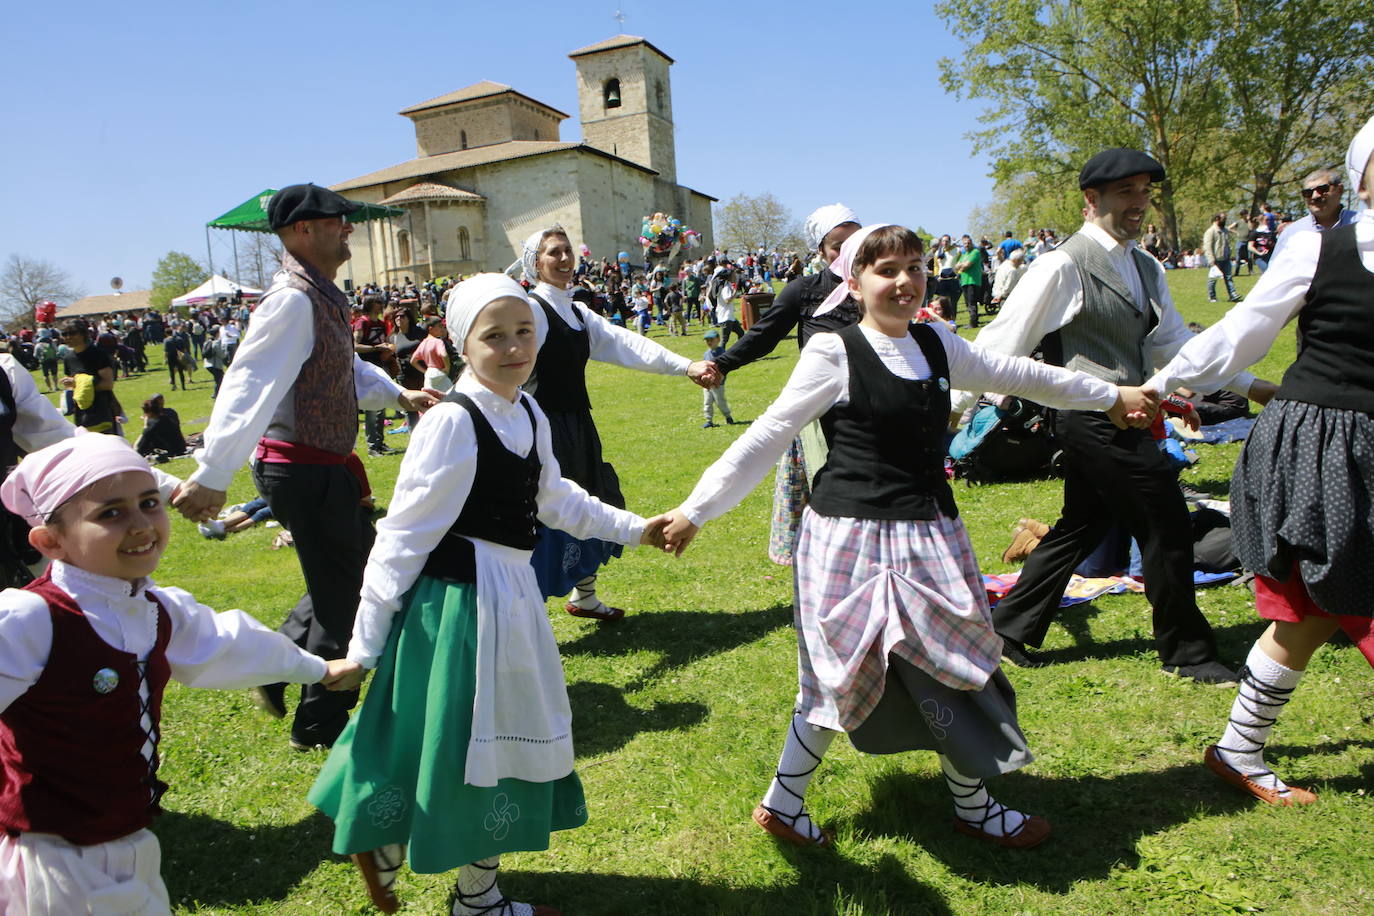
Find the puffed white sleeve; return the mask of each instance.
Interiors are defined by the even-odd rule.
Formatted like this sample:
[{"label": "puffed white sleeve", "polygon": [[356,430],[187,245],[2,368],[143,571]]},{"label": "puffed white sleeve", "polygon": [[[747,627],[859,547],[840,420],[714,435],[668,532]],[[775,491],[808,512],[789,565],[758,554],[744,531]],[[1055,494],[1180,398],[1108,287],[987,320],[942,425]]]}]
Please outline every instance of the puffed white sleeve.
[{"label": "puffed white sleeve", "polygon": [[578,309],[577,314],[587,328],[591,359],[611,363],[626,368],[666,375],[685,374],[692,361],[675,353],[649,338],[619,326],[586,309]]},{"label": "puffed white sleeve", "polygon": [[399,395],[404,391],[401,386],[379,366],[365,361],[355,354],[354,359],[354,387],[360,410],[382,410],[396,408]]},{"label": "puffed white sleeve", "polygon": [[51,616],[45,601],[34,593],[18,589],[5,589],[0,595],[0,713],[36,683],[48,661],[52,644],[52,627]]},{"label": "puffed white sleeve", "polygon": [[31,374],[23,369],[11,354],[0,355],[0,367],[9,379],[15,402],[16,416],[12,432],[15,440],[26,454],[73,436],[76,429],[38,389]]},{"label": "puffed white sleeve", "polygon": [[645,527],[645,520],[634,513],[606,504],[569,479],[562,477],[559,465],[553,453],[548,420],[534,400],[522,393],[525,402],[532,407],[537,429],[535,439],[541,463],[538,494],[536,498],[538,519],[546,526],[564,531],[577,538],[598,538],[629,546],[638,546]]},{"label": "puffed white sleeve", "polygon": [[848,366],[842,341],[836,334],[822,333],[812,337],[803,351],[784,389],[762,415],[704,473],[688,499],[681,507],[688,520],[699,526],[724,514],[738,504],[766,475],[804,427],[848,395]]},{"label": "puffed white sleeve", "polygon": [[378,523],[376,538],[365,568],[361,597],[346,658],[368,668],[374,668],[386,644],[394,616],[400,609],[402,598],[419,577],[425,561],[457,519],[469,495],[475,474],[477,453],[474,427],[470,414],[458,403],[445,401],[430,409],[413,433],[400,468],[387,515]]},{"label": "puffed white sleeve", "polygon": [[1069,410],[1106,410],[1116,402],[1117,386],[1082,373],[1042,363],[1025,356],[1013,356],[983,348],[976,343],[967,341],[948,329],[933,325],[940,336],[949,365],[951,387],[975,391],[990,391],[1021,396],[1047,406]]},{"label": "puffed white sleeve", "polygon": [[184,589],[159,587],[156,592],[171,620],[172,630],[166,653],[173,678],[187,686],[201,688],[242,688],[285,681],[291,683],[317,683],[326,675],[327,667],[324,660],[299,648],[287,637],[264,626],[241,610],[218,612],[198,602]]}]

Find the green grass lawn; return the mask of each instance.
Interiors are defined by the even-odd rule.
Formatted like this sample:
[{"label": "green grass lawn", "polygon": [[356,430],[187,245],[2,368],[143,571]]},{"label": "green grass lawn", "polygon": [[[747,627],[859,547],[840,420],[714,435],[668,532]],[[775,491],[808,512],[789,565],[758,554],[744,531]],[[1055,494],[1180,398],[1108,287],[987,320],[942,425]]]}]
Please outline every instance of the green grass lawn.
[{"label": "green grass lawn", "polygon": [[[613,564],[602,578],[602,593],[631,612],[620,625],[604,626],[550,613],[564,656],[591,819],[585,828],[555,836],[550,851],[506,856],[502,886],[517,899],[549,903],[571,914],[866,914],[1367,913],[1374,868],[1368,837],[1374,764],[1374,698],[1367,664],[1354,649],[1323,648],[1276,731],[1269,759],[1287,779],[1319,790],[1321,802],[1303,811],[1256,807],[1201,768],[1201,752],[1221,731],[1233,693],[1162,676],[1152,649],[1148,608],[1142,596],[1113,596],[1066,610],[1045,644],[1057,665],[1009,672],[1036,762],[992,786],[1001,801],[1049,817],[1056,833],[1042,848],[1022,853],[1004,851],[952,832],[950,804],[933,754],[861,756],[843,738],[835,743],[807,797],[815,818],[839,829],[836,852],[782,849],[748,817],[770,779],[796,690],[790,571],[766,561],[772,474],[737,510],[707,527],[680,561],[642,549]],[[289,750],[286,725],[261,716],[241,693],[187,690],[173,684],[164,707],[165,814],[154,826],[163,843],[165,877],[178,913],[330,914],[371,912],[351,863],[330,853],[331,824],[304,800],[323,757]],[[618,468],[630,506],[646,515],[676,505],[743,426],[701,430],[701,392],[684,380],[596,365],[589,376],[606,455]],[[242,607],[274,627],[298,598],[302,578],[291,550],[271,551],[272,530],[260,528],[213,543],[180,518],[158,576],[218,608]],[[1060,500],[1057,481],[955,489],[985,572],[1005,571],[998,558],[1019,515],[1054,521]],[[1246,589],[1225,586],[1198,594],[1217,630],[1223,660],[1238,664],[1262,627]],[[797,356],[789,340],[770,357],[732,375],[727,389],[736,418],[756,418],[780,390]],[[189,431],[202,429],[210,411],[208,379],[173,395],[159,371],[118,385],[129,411],[154,390],[163,391]],[[1184,478],[1200,489],[1226,493],[1239,446],[1206,447]],[[403,874],[397,887],[410,913],[441,913],[451,877]],[[1226,306],[1206,303],[1204,270],[1169,275],[1184,318],[1210,324]],[[365,459],[379,501],[387,502],[400,458]],[[1276,380],[1295,352],[1287,330],[1258,371]],[[695,359],[704,348],[699,337],[667,338],[662,343]],[[231,499],[251,497],[249,474],[239,473]],[[167,468],[184,476],[193,464],[182,459]]]}]

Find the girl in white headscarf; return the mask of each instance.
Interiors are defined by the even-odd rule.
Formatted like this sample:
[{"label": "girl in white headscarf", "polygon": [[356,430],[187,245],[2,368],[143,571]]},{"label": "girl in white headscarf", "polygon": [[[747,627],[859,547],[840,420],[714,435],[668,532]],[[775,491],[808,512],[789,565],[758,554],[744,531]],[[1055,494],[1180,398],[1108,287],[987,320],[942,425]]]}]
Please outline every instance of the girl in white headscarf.
[{"label": "girl in white headscarf", "polygon": [[[526,385],[548,417],[554,453],[565,475],[607,504],[625,506],[616,470],[602,458],[601,442],[592,415],[586,380],[586,366],[590,359],[651,373],[686,376],[706,388],[718,383],[719,375],[707,362],[693,362],[650,339],[615,325],[575,301],[571,288],[577,257],[566,230],[556,225],[532,234],[525,244],[521,263],[526,280],[536,284],[529,294],[549,328],[547,340],[541,345],[536,373]],[[543,594],[547,597],[570,595],[564,610],[574,616],[610,621],[623,617],[624,611],[601,600],[596,591],[599,568],[621,552],[620,546],[602,540],[579,538],[555,526],[542,527],[533,562]]]},{"label": "girl in white headscarf", "polygon": [[362,706],[335,745],[308,798],[336,821],[334,850],[354,856],[374,902],[387,913],[399,906],[390,886],[407,851],[413,871],[431,874],[459,868],[452,913],[528,916],[544,909],[507,901],[496,884],[496,869],[501,852],[547,849],[550,833],[585,823],[586,802],[573,763],[571,716],[558,650],[529,560],[539,523],[628,546],[640,543],[647,523],[637,515],[606,505],[560,475],[545,414],[519,387],[529,376],[545,332],[544,313],[533,307],[519,284],[502,274],[482,274],[463,282],[455,295],[446,320],[468,366],[447,397],[419,422],[403,460],[388,514],[381,522],[365,573],[362,595],[347,659],[355,663],[353,685],[374,667],[378,674]]},{"label": "girl in white headscarf", "polygon": [[1266,765],[1263,752],[1274,724],[1299,683],[1314,652],[1341,628],[1374,665],[1374,612],[1367,586],[1367,571],[1374,563],[1374,262],[1374,124],[1373,117],[1354,138],[1345,160],[1352,183],[1366,207],[1352,225],[1296,234],[1278,251],[1251,292],[1220,321],[1191,340],[1147,385],[1166,392],[1180,385],[1206,391],[1263,357],[1289,320],[1298,319],[1299,351],[1239,455],[1231,496],[1233,538],[1241,563],[1255,574],[1257,612],[1272,623],[1249,653],[1225,732],[1204,754],[1205,765],[1225,781],[1268,804],[1285,805],[1314,803],[1315,792],[1287,784]]}]

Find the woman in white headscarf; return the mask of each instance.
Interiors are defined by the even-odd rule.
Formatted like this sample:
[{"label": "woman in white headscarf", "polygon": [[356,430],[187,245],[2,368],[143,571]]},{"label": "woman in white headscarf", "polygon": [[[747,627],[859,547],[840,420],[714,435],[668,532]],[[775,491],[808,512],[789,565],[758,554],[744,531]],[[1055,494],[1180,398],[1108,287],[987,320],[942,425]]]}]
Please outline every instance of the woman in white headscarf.
[{"label": "woman in white headscarf", "polygon": [[[586,382],[586,366],[590,359],[651,373],[686,376],[708,389],[719,382],[719,375],[709,363],[690,361],[654,341],[615,325],[575,301],[571,289],[577,256],[566,230],[558,225],[533,233],[525,242],[521,264],[526,281],[536,284],[530,294],[548,325],[548,336],[540,349],[535,375],[526,386],[548,416],[554,451],[564,475],[607,504],[625,506],[616,470],[602,458],[601,441],[593,420]],[[552,526],[543,528],[532,560],[545,597],[571,595],[564,609],[572,615],[611,622],[624,616],[624,611],[603,601],[595,591],[599,568],[621,552],[620,546],[596,539],[580,539]]]},{"label": "woman in white headscarf", "polygon": [[495,883],[500,853],[548,848],[550,832],[580,826],[587,818],[582,788],[573,767],[571,714],[557,646],[530,562],[538,522],[584,536],[632,545],[640,543],[647,523],[637,515],[604,504],[559,475],[547,419],[532,398],[520,391],[545,333],[544,316],[515,281],[502,274],[479,274],[460,285],[447,315],[452,336],[468,366],[444,401],[432,408],[411,436],[387,516],[379,523],[347,658],[356,664],[350,686],[374,666],[378,672],[360,711],[349,721],[308,797],[335,821],[334,850],[354,857],[375,903],[387,913],[398,907],[390,886],[407,851],[413,871],[432,874],[459,868],[452,914],[531,914],[544,909],[507,901]]},{"label": "woman in white headscarf", "polygon": [[1256,424],[1238,460],[1231,497],[1234,543],[1243,566],[1256,574],[1256,609],[1271,625],[1253,647],[1240,674],[1240,686],[1223,737],[1205,751],[1205,765],[1228,783],[1268,804],[1310,804],[1317,798],[1311,791],[1286,784],[1264,762],[1263,751],[1275,722],[1296,688],[1314,651],[1341,628],[1374,665],[1374,608],[1368,593],[1367,571],[1374,563],[1374,274],[1374,142],[1373,117],[1351,142],[1346,161],[1352,184],[1366,206],[1353,224],[1314,233],[1297,233],[1275,256],[1247,298],[1217,323],[1194,338],[1146,385],[1164,393],[1181,385],[1204,391],[1216,389],[1227,373],[1242,370],[1264,356],[1287,322],[1298,318],[1299,354]]}]

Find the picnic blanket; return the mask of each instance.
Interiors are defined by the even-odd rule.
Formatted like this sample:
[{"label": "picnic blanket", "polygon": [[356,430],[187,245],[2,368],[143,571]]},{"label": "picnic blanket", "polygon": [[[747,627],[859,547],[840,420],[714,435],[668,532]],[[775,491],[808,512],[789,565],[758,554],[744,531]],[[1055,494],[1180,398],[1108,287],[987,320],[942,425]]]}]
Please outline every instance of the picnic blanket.
[{"label": "picnic blanket", "polygon": [[[1127,592],[1144,593],[1144,586],[1142,582],[1129,576],[1098,577],[1089,578],[1073,574],[1066,588],[1059,607],[1066,607],[1092,600],[1105,594],[1118,594]],[[990,607],[994,607],[1009,592],[1019,579],[1020,572],[982,576]],[[1236,578],[1237,574],[1233,572],[1209,573],[1195,570],[1193,577],[1195,587],[1208,587],[1227,583]]]}]

